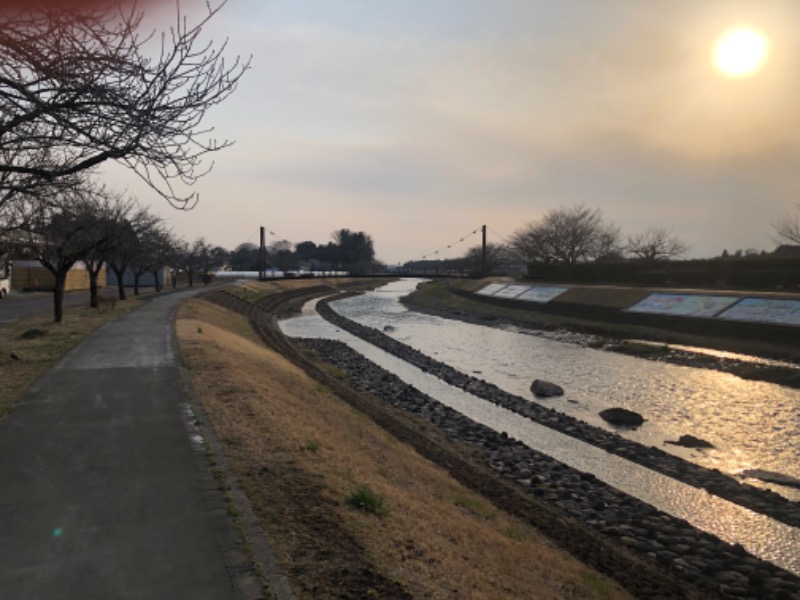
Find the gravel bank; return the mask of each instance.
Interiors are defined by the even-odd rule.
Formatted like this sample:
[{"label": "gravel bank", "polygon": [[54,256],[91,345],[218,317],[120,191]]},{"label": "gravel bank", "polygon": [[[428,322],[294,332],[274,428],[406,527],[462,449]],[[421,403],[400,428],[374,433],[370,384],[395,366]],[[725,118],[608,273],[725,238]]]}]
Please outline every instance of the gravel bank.
[{"label": "gravel bank", "polygon": [[336,313],[325,300],[317,304],[318,312],[326,319],[340,327],[415,366],[438,377],[448,383],[541,424],[688,484],[792,526],[800,528],[800,506],[774,492],[745,484],[730,476],[695,464],[655,447],[648,447],[551,409],[500,389],[492,384],[458,371],[374,329],[360,325]]},{"label": "gravel bank", "polygon": [[315,350],[320,357],[345,371],[353,387],[380,397],[395,407],[424,417],[436,425],[453,441],[466,442],[479,451],[490,468],[527,492],[554,505],[598,532],[674,573],[682,579],[706,591],[709,597],[800,599],[800,578],[773,565],[749,555],[741,546],[728,544],[709,534],[696,529],[683,520],[672,517],[596,479],[593,475],[575,470],[506,436],[471,420],[422,393],[369,361],[341,342],[326,340],[304,340],[304,344]]},{"label": "gravel bank", "polygon": [[[578,472],[501,434],[469,420],[404,383],[341,344],[317,340],[309,342],[321,356],[345,370],[355,386],[380,396],[393,405],[428,418],[453,438],[480,447],[492,469],[538,497],[553,503],[603,534],[673,570],[687,581],[709,587],[724,597],[759,598],[800,598],[800,579],[766,562],[752,557],[741,546],[732,546],[606,485],[589,474]],[[459,372],[375,330],[350,321],[333,311],[325,301],[318,303],[318,310],[326,319],[404,360],[454,385],[542,424],[732,501],[795,526],[800,523],[800,507],[777,494],[744,484],[715,470],[706,469],[655,448],[646,447],[503,391],[483,381]]]}]

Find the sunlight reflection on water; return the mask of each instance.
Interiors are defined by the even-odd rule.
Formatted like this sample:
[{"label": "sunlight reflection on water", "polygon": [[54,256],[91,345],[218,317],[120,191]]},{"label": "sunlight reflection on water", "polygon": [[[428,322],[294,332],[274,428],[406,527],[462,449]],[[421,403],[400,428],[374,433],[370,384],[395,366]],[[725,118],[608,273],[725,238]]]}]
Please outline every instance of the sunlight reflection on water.
[{"label": "sunlight reflection on water", "polygon": [[[511,393],[534,400],[529,388],[532,379],[539,378],[553,381],[565,388],[565,397],[540,402],[600,427],[611,429],[596,413],[611,406],[621,406],[643,414],[648,421],[636,431],[624,431],[625,436],[644,444],[657,446],[702,465],[732,474],[751,468],[763,469],[800,477],[800,391],[768,383],[746,380],[724,373],[651,361],[507,330],[443,319],[407,310],[398,300],[415,288],[419,280],[405,280],[387,285],[379,292],[337,301],[333,305],[338,312],[358,322],[381,330],[389,324],[394,328],[387,334],[463,372],[476,375]],[[663,444],[668,440],[676,440],[685,433],[710,441],[716,448],[708,450],[694,450]],[[800,500],[800,490],[760,483],[794,500]]]},{"label": "sunlight reflection on water", "polygon": [[[800,558],[795,550],[800,544],[800,530],[782,524],[614,455],[538,424],[449,385],[430,375],[337,328],[319,317],[304,316],[281,322],[282,329],[288,336],[336,339],[344,342],[374,362],[434,398],[467,416],[498,431],[504,431],[527,445],[579,470],[592,473],[610,485],[732,543],[737,542],[756,555],[800,575]],[[309,315],[312,311],[310,302],[303,314]]]}]

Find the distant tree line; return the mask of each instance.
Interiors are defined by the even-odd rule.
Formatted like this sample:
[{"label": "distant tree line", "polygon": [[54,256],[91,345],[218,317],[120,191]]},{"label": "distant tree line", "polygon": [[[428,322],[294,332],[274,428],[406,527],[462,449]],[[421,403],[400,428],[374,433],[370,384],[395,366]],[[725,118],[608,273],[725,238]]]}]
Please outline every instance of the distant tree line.
[{"label": "distant tree line", "polygon": [[670,231],[656,226],[642,233],[623,237],[618,226],[605,222],[600,209],[591,209],[583,205],[576,205],[571,207],[552,210],[544,214],[542,218],[524,225],[514,232],[506,244],[487,244],[485,257],[482,246],[475,246],[468,249],[462,257],[443,261],[414,261],[403,266],[408,270],[431,268],[439,268],[443,270],[463,270],[479,274],[484,269],[489,273],[513,265],[536,265],[557,267],[568,272],[578,265],[591,262],[607,262],[631,260],[654,262],[676,258],[686,253],[688,246]]},{"label": "distant tree line", "polygon": [[462,257],[443,260],[420,260],[406,263],[403,269],[414,272],[483,274],[523,269],[532,278],[560,281],[665,285],[762,287],[797,287],[800,281],[800,207],[796,213],[787,213],[780,219],[772,223],[776,243],[780,244],[773,253],[753,249],[737,250],[730,255],[725,249],[718,258],[698,260],[679,260],[689,251],[689,246],[669,229],[655,226],[641,232],[623,236],[619,227],[605,221],[600,209],[592,209],[584,205],[551,210],[538,220],[525,224],[513,233],[506,244],[488,243],[485,256],[480,246],[470,247]]},{"label": "distant tree line", "polygon": [[[312,241],[305,241],[295,244],[282,240],[271,243],[266,249],[266,260],[268,265],[281,271],[318,270],[340,270],[355,273],[367,273],[376,269],[374,242],[370,235],[361,231],[355,232],[345,228],[334,231],[331,235],[333,241],[318,245]],[[260,267],[259,247],[251,243],[242,243],[229,253],[229,268],[234,271],[258,271]]]}]

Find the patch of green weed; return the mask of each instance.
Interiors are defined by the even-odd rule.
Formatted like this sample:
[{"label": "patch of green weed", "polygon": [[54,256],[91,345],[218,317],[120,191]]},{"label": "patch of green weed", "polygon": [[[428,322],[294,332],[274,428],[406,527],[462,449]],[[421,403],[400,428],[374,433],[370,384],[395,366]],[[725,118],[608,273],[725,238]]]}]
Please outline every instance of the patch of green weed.
[{"label": "patch of green weed", "polygon": [[593,591],[596,596],[601,599],[614,597],[608,581],[602,579],[600,575],[594,572],[587,571],[579,572],[579,577],[583,585],[590,590]]},{"label": "patch of green weed", "polygon": [[457,506],[476,516],[489,520],[494,519],[496,515],[496,510],[490,505],[477,499],[465,497],[456,497],[453,502]]},{"label": "patch of green weed", "polygon": [[360,511],[381,516],[387,513],[383,498],[372,490],[366,484],[358,487],[356,491],[351,494],[347,501],[350,506]]}]

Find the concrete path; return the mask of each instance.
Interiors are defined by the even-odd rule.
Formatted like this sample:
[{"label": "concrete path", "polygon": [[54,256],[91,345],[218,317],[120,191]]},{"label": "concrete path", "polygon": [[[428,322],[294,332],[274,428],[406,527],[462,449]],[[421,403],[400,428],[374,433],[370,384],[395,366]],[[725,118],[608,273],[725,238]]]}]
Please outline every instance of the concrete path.
[{"label": "concrete path", "polygon": [[237,599],[231,575],[231,548],[236,545],[226,513],[224,500],[210,474],[197,434],[192,435],[191,416],[173,354],[171,313],[186,296],[201,290],[193,290],[159,297],[97,331],[37,383],[0,427],[0,599],[104,599]]}]

